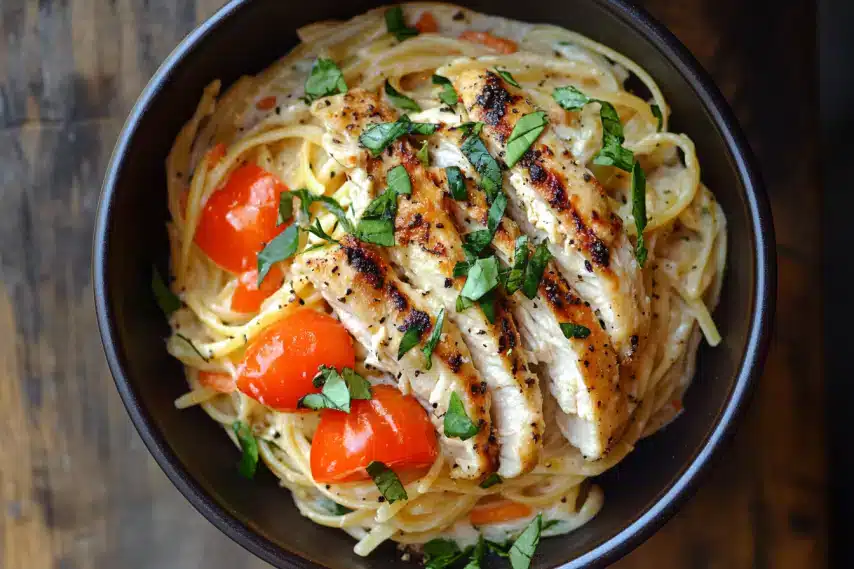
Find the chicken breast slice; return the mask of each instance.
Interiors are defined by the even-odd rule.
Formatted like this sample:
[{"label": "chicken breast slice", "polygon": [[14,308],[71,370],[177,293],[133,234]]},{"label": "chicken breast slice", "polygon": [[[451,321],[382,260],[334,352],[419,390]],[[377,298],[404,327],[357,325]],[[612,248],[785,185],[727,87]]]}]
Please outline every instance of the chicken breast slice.
[{"label": "chicken breast slice", "polygon": [[[391,261],[418,289],[431,293],[446,309],[447,318],[457,326],[491,394],[491,417],[499,448],[499,474],[506,479],[530,472],[538,462],[544,426],[540,388],[536,375],[530,369],[527,351],[523,348],[513,317],[501,298],[495,304],[495,321],[490,323],[479,306],[456,312],[456,301],[466,279],[453,276],[454,265],[466,260],[461,238],[443,204],[444,176],[429,172],[418,159],[410,142],[404,138],[395,142],[377,159],[365,155],[365,164],[375,187],[380,187],[392,168],[402,164],[406,169],[412,185],[411,195],[399,196],[395,230],[396,246],[387,249]],[[356,123],[358,132],[378,116],[388,122],[391,112],[373,93],[352,91],[331,104],[318,107],[315,112],[332,132]]]},{"label": "chicken breast slice", "polygon": [[[575,159],[550,126],[546,127],[521,160],[509,170],[509,187],[505,187],[510,203],[509,212],[529,236],[548,238],[550,249],[561,271],[574,288],[599,313],[618,352],[624,357],[631,357],[648,327],[648,299],[644,292],[641,271],[619,217],[611,211],[604,190],[589,171]],[[472,120],[484,122],[484,141],[491,153],[499,159],[503,158],[506,142],[520,118],[536,110],[518,90],[511,87],[495,73],[484,69],[464,71],[451,79]]]},{"label": "chicken breast slice", "polygon": [[[371,352],[373,365],[397,377],[402,392],[411,392],[427,411],[437,431],[444,455],[451,460],[451,477],[474,480],[496,470],[496,449],[490,416],[491,396],[456,326],[450,322],[444,322],[442,335],[432,354],[432,368],[427,370],[422,349],[435,324],[439,307],[429,293],[416,290],[399,279],[380,252],[348,235],[338,245],[301,255],[292,269],[298,278],[308,280],[323,296],[352,335]],[[479,429],[476,435],[466,440],[445,435],[443,423],[452,392],[458,395],[469,418]],[[420,343],[398,360],[398,348],[406,330],[413,325],[422,328]]]}]

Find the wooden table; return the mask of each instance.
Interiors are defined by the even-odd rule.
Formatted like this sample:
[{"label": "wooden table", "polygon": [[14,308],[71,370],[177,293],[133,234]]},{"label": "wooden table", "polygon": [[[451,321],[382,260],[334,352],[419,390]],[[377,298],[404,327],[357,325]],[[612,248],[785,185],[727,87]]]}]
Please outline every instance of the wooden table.
[{"label": "wooden table", "polygon": [[[219,0],[3,0],[0,4],[0,340],[0,565],[4,569],[80,569],[253,568],[265,566],[208,524],[173,488],[143,447],[120,402],[104,361],[96,328],[90,270],[90,237],[102,175],[115,139],[131,105],[160,62],[195,24],[218,9]],[[778,312],[771,355],[745,425],[698,493],[659,533],[618,564],[619,568],[799,569],[826,565],[825,457],[819,270],[819,184],[817,180],[814,5],[808,0],[774,4],[735,0],[649,1],[647,7],[676,33],[711,72],[736,111],[761,162],[772,199],[778,240],[779,282]]]}]

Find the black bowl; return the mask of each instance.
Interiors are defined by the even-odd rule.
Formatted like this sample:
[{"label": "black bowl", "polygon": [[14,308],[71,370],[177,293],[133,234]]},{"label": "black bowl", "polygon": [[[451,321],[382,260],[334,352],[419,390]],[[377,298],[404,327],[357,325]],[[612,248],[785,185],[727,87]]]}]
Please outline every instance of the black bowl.
[{"label": "black bowl", "polygon": [[[151,265],[165,266],[167,252],[165,158],[180,127],[191,115],[204,86],[216,77],[228,84],[243,74],[257,73],[296,44],[295,28],[316,20],[351,17],[381,3],[369,0],[292,2],[234,0],[188,36],[167,59],[142,93],[121,133],[106,174],[94,236],[94,282],[99,325],[109,364],[126,408],[147,447],[173,483],[205,517],[241,545],[277,567],[403,567],[389,543],[364,560],[352,553],[353,540],[341,531],[319,527],[299,515],[288,492],[278,487],[273,476],[264,470],[253,483],[240,478],[235,468],[236,452],[219,427],[199,409],[177,411],[171,402],[186,389],[180,365],[165,352],[163,340],[168,328],[150,293]],[[717,348],[701,347],[698,372],[685,400],[686,411],[673,426],[643,442],[623,463],[599,479],[606,493],[605,507],[593,521],[566,537],[543,540],[533,563],[536,568],[560,566],[571,568],[602,566],[619,558],[661,526],[688,494],[744,408],[753,381],[759,373],[767,345],[773,310],[775,277],[773,228],[767,200],[747,145],[720,93],[686,49],[665,29],[640,10],[619,0],[571,0],[535,3],[504,0],[460,2],[481,11],[532,22],[551,22],[576,30],[633,58],[655,77],[672,107],[673,129],[693,137],[703,168],[703,180],[714,190],[728,218],[730,246],[726,280],[716,318],[725,341]]]}]

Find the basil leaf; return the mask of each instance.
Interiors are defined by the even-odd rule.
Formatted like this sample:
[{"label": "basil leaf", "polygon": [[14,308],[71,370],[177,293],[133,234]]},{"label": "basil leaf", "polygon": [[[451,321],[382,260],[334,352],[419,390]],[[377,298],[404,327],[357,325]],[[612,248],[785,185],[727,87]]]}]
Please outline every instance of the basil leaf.
[{"label": "basil leaf", "polygon": [[316,218],[314,221],[314,225],[305,228],[305,231],[321,239],[330,243],[338,243],[338,241],[331,237],[322,227],[320,223],[320,220]]},{"label": "basil leaf", "polygon": [[459,167],[455,166],[450,166],[445,168],[449,188],[452,196],[455,200],[464,201],[468,199],[467,191],[463,175]]},{"label": "basil leaf", "polygon": [[479,300],[478,303],[485,316],[490,324],[494,324],[496,320],[496,291],[493,290],[483,295]]},{"label": "basil leaf", "polygon": [[341,375],[335,368],[322,365],[318,369],[318,374],[313,380],[313,385],[324,388],[320,394],[309,394],[301,398],[298,402],[298,407],[316,410],[323,409],[332,409],[349,413],[351,399],[371,399],[371,390],[369,382],[363,378],[350,368],[343,368]]},{"label": "basil leaf", "polygon": [[366,471],[373,480],[382,495],[390,504],[400,500],[406,500],[408,497],[405,489],[395,472],[379,461],[373,461],[367,466]]},{"label": "basil leaf", "polygon": [[490,488],[490,487],[503,482],[503,479],[496,473],[492,473],[483,481],[479,485],[481,488],[486,489]]},{"label": "basil leaf", "polygon": [[593,159],[593,163],[598,165],[613,166],[626,171],[631,172],[634,159],[632,151],[618,144],[611,143],[611,144],[602,148]]},{"label": "basil leaf", "polygon": [[466,234],[464,238],[463,248],[467,255],[471,257],[476,257],[483,249],[489,245],[492,240],[493,234],[487,229],[485,230],[479,230]]},{"label": "basil leaf", "polygon": [[399,345],[397,359],[400,360],[405,354],[419,343],[423,330],[412,324],[405,332],[401,340]]},{"label": "basil leaf", "polygon": [[429,167],[429,148],[427,140],[424,140],[420,149],[416,152],[416,156],[421,163],[425,167]]},{"label": "basil leaf", "polygon": [[493,236],[497,230],[506,208],[507,204],[507,197],[502,191],[496,195],[488,213],[487,227],[491,236]]},{"label": "basil leaf", "polygon": [[484,122],[473,122],[469,121],[469,122],[462,123],[455,128],[461,131],[465,137],[473,135],[479,135],[482,130],[484,126]]},{"label": "basil leaf", "polygon": [[568,339],[576,338],[581,339],[587,338],[590,334],[590,329],[582,325],[571,323],[560,323],[560,328],[564,336]]},{"label": "basil leaf", "polygon": [[396,244],[394,233],[394,222],[386,219],[363,219],[358,224],[355,231],[355,237],[361,241],[366,243],[370,243],[382,246],[391,247]]},{"label": "basil leaf", "polygon": [[544,532],[552,527],[553,527],[560,524],[562,520],[551,520],[544,522],[542,525],[541,532]]},{"label": "basil leaf", "polygon": [[511,74],[510,72],[496,68],[495,70],[499,76],[503,79],[508,83],[513,86],[518,88],[522,87],[520,85]]},{"label": "basil leaf", "polygon": [[512,569],[528,569],[530,565],[537,546],[539,542],[542,528],[542,515],[538,514],[530,523],[518,538],[514,542],[509,551],[509,557]]},{"label": "basil leaf", "polygon": [[253,434],[249,425],[240,421],[235,421],[232,425],[232,429],[236,436],[240,445],[243,454],[238,465],[238,471],[244,477],[248,479],[252,479],[257,471],[258,459],[259,458],[257,441]]},{"label": "basil leaf", "polygon": [[442,76],[433,74],[431,83],[442,86],[442,90],[439,95],[439,98],[442,102],[451,107],[455,105],[459,102],[459,97],[450,80]]},{"label": "basil leaf", "polygon": [[422,350],[425,357],[425,368],[429,371],[432,367],[432,354],[441,337],[445,314],[445,310],[443,307],[437,316],[436,321],[430,336]]},{"label": "basil leaf", "polygon": [[372,398],[371,384],[364,378],[357,373],[351,368],[344,367],[342,370],[341,374],[346,383],[352,399],[363,400],[368,400]]},{"label": "basil leaf", "polygon": [[353,228],[352,224],[346,214],[344,209],[334,198],[323,195],[313,195],[312,201],[320,203],[335,216],[341,225],[345,232],[352,232]]},{"label": "basil leaf", "polygon": [[318,58],[313,65],[308,78],[305,83],[305,98],[307,103],[323,97],[340,93],[345,93],[348,89],[342,72],[332,59]]},{"label": "basil leaf", "polygon": [[632,212],[635,222],[637,233],[637,240],[635,250],[636,257],[641,267],[643,267],[647,258],[648,252],[645,245],[643,232],[647,224],[646,203],[645,199],[646,193],[646,186],[645,175],[639,163],[635,162],[632,168],[631,184],[632,190]]},{"label": "basil leaf", "polygon": [[282,192],[279,197],[279,205],[278,210],[277,225],[281,225],[293,218],[293,196],[291,192]]},{"label": "basil leaf", "polygon": [[481,566],[485,552],[486,547],[483,535],[481,534],[476,545],[473,550],[469,561],[463,569],[481,569]]},{"label": "basil leaf", "polygon": [[456,304],[455,308],[457,312],[462,312],[469,308],[473,305],[474,301],[469,300],[461,295],[459,295],[456,300]]},{"label": "basil leaf", "polygon": [[477,300],[496,287],[498,283],[498,264],[495,255],[484,259],[477,259],[469,271],[466,281],[461,291],[461,295],[471,300]]},{"label": "basil leaf", "polygon": [[398,165],[388,171],[386,180],[389,190],[390,190],[398,195],[411,195],[412,189],[410,177],[406,169],[403,165]]},{"label": "basil leaf", "polygon": [[528,237],[525,235],[521,235],[516,240],[512,267],[505,284],[505,288],[508,295],[511,295],[521,288],[523,283],[528,262],[528,257],[529,253],[528,246]]},{"label": "basil leaf", "polygon": [[179,297],[172,292],[158,271],[156,267],[152,267],[152,291],[155,297],[157,303],[164,314],[168,317],[174,312],[182,307],[182,302]]},{"label": "basil leaf", "polygon": [[406,26],[402,9],[400,6],[395,6],[385,11],[385,19],[388,32],[394,35],[400,41],[413,37],[418,35],[418,30]]},{"label": "basil leaf", "polygon": [[479,433],[479,427],[473,423],[466,413],[464,406],[458,394],[455,391],[450,394],[449,406],[444,418],[443,430],[447,437],[455,437],[465,441]]},{"label": "basil leaf", "polygon": [[[388,189],[372,200],[366,208],[362,216],[362,220],[369,219],[376,219],[393,220],[397,212],[397,192],[391,189]],[[394,184],[404,184],[403,180],[394,179]]]},{"label": "basil leaf", "polygon": [[489,153],[479,135],[472,134],[462,143],[461,150],[473,166],[480,176],[480,186],[486,194],[488,202],[491,202],[500,190],[502,185],[502,175],[500,167],[497,162]]},{"label": "basil leaf", "polygon": [[289,220],[293,217],[293,198],[296,197],[300,199],[300,209],[305,217],[310,217],[310,206],[314,203],[318,202],[324,205],[338,220],[346,232],[352,232],[352,225],[343,207],[333,198],[328,196],[315,194],[306,188],[302,188],[288,192],[284,192],[280,195],[279,210],[279,224]]},{"label": "basil leaf", "polygon": [[352,510],[327,498],[320,499],[320,505],[332,515],[341,516],[352,512]]},{"label": "basil leaf", "polygon": [[[355,237],[364,242],[377,244],[383,246],[395,246],[394,229],[394,221],[397,211],[397,200],[398,192],[393,189],[389,188],[370,203],[365,210],[355,230]],[[411,183],[404,167],[398,166],[389,172],[387,179],[388,183],[401,190],[411,192]]]},{"label": "basil leaf", "polygon": [[547,117],[545,111],[536,111],[536,112],[524,115],[517,122],[507,141],[504,160],[508,167],[514,166],[528,150],[533,144],[542,132],[548,123]]},{"label": "basil leaf", "polygon": [[429,135],[434,133],[437,128],[437,124],[425,123],[413,123],[407,115],[402,115],[398,120],[392,123],[377,123],[372,125],[365,129],[359,137],[360,144],[369,150],[374,157],[378,156],[396,139],[407,134]]},{"label": "basil leaf", "polygon": [[422,135],[430,135],[434,133],[437,129],[439,125],[432,123],[421,123],[409,122],[409,134]]},{"label": "basil leaf", "polygon": [[522,292],[527,298],[532,299],[536,297],[538,288],[547,264],[552,256],[545,242],[537,246],[529,261],[525,271],[525,275],[522,287]]},{"label": "basil leaf", "polygon": [[497,555],[503,558],[509,558],[509,550],[512,544],[510,543],[501,544],[491,541],[487,540],[486,544],[488,549]]},{"label": "basil leaf", "polygon": [[257,269],[258,275],[257,284],[260,285],[274,263],[279,262],[292,257],[296,253],[299,243],[299,229],[296,224],[292,224],[267,244],[257,256]]},{"label": "basil leaf", "polygon": [[180,333],[175,333],[176,337],[182,340],[190,346],[191,348],[203,361],[208,362],[210,361],[210,357],[206,357],[196,346],[191,339],[184,335]]},{"label": "basil leaf", "polygon": [[657,120],[657,132],[661,132],[663,125],[663,116],[662,112],[660,108],[657,104],[651,104],[650,106],[652,114]]},{"label": "basil leaf", "polygon": [[416,112],[421,111],[421,107],[411,98],[399,92],[386,79],[384,86],[384,92],[392,104],[401,109]]},{"label": "basil leaf", "polygon": [[583,109],[581,108],[592,100],[585,94],[572,85],[565,87],[558,87],[553,90],[552,98],[565,110],[573,111]]},{"label": "basil leaf", "polygon": [[431,540],[424,544],[423,548],[425,569],[444,569],[454,563],[464,555],[456,543],[450,540],[437,538]]}]

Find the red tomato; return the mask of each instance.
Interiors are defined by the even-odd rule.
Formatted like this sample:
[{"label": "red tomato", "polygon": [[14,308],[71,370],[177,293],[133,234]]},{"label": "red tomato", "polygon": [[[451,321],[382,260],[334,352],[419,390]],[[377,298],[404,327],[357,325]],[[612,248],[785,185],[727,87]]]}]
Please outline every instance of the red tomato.
[{"label": "red tomato", "polygon": [[231,309],[238,312],[246,313],[257,312],[264,301],[282,286],[284,279],[284,273],[279,265],[273,265],[259,287],[257,283],[257,270],[253,269],[240,275],[239,283],[231,299]]},{"label": "red tomato", "polygon": [[195,235],[195,243],[217,264],[230,272],[241,273],[256,267],[257,255],[266,244],[285,229],[285,225],[277,226],[279,195],[289,189],[272,174],[253,164],[245,164],[232,172],[225,184],[211,195],[203,209]]},{"label": "red tomato", "polygon": [[482,44],[491,49],[500,53],[509,54],[516,52],[518,49],[516,42],[508,39],[493,35],[487,32],[478,32],[469,30],[462,33],[459,38],[463,40]]},{"label": "red tomato", "polygon": [[203,371],[198,371],[198,380],[201,385],[210,389],[223,393],[230,393],[236,390],[234,379],[228,374]]},{"label": "red tomato", "polygon": [[419,33],[434,33],[438,32],[438,25],[434,16],[429,12],[424,12],[420,17],[416,23],[415,26]]},{"label": "red tomato", "polygon": [[324,410],[312,442],[310,461],[313,479],[318,482],[327,483],[361,480],[369,478],[365,469],[373,461],[379,461],[396,471],[401,470],[429,467],[434,462],[438,452],[435,430],[425,411],[413,397],[403,395],[394,387],[381,385],[372,387],[372,400],[352,400],[350,414],[332,410]]},{"label": "red tomato", "polygon": [[267,96],[260,100],[256,104],[256,108],[262,111],[269,110],[275,107],[277,100],[275,96]]},{"label": "red tomato", "polygon": [[336,368],[339,372],[345,367],[355,366],[355,353],[351,337],[345,328],[333,317],[309,308],[302,308],[267,328],[248,346],[239,369],[237,383],[238,389],[263,404],[275,409],[289,411],[297,410],[298,400],[307,394],[321,392],[311,384],[321,364]]},{"label": "red tomato", "polygon": [[470,511],[469,518],[472,524],[476,526],[504,522],[527,517],[533,513],[532,508],[528,505],[507,500],[501,500],[497,501],[490,501],[483,503],[479,503]]}]

